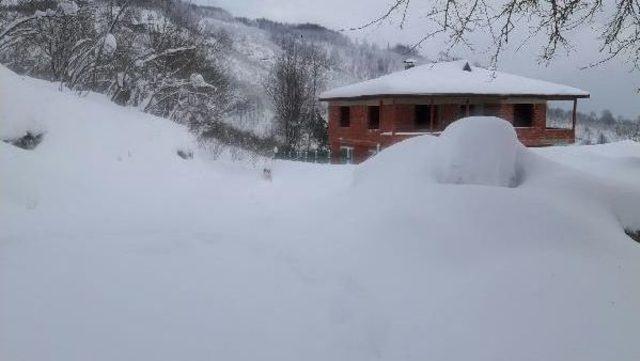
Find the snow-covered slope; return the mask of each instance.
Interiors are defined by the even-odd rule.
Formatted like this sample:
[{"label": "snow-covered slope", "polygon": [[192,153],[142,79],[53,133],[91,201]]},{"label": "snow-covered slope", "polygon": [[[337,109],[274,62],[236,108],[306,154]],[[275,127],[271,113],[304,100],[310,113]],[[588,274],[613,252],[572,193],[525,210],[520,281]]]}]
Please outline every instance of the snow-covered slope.
[{"label": "snow-covered slope", "polygon": [[[499,181],[474,186],[472,174],[486,171],[466,161],[456,168],[456,157],[444,159],[440,169],[466,175],[452,183],[432,172],[436,148],[471,154],[465,144],[476,144],[481,132],[463,130],[444,138],[419,137],[394,145],[358,167],[275,162],[271,183],[261,178],[261,167],[209,160],[180,126],[105,102],[97,95],[83,98],[58,92],[52,84],[20,77],[0,69],[0,129],[12,129],[13,136],[36,125],[46,131],[43,142],[31,152],[0,142],[0,360],[9,360],[335,360],[638,360],[640,352],[637,336],[640,332],[640,245],[625,235],[622,227],[640,228],[640,189],[636,169],[640,146],[634,143],[528,150],[515,144],[516,160],[496,154],[491,158],[519,169],[516,187],[503,187]],[[186,161],[175,155],[178,147],[192,149],[194,158]]]}]

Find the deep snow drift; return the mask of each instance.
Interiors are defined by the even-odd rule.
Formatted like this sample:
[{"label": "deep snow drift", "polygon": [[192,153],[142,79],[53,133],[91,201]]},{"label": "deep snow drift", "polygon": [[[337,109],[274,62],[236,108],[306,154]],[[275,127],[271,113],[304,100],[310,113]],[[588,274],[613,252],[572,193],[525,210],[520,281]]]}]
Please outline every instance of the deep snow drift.
[{"label": "deep snow drift", "polygon": [[523,147],[518,141],[514,128],[507,122],[495,117],[470,117],[456,122],[445,129],[438,139],[438,144],[433,161],[437,179],[443,183],[470,184],[478,184],[502,186],[515,186],[517,182],[516,173],[516,158],[519,152],[525,151]]},{"label": "deep snow drift", "polygon": [[507,122],[499,118],[474,116],[462,119],[450,125],[439,137],[425,136],[408,139],[400,145],[389,148],[364,164],[356,172],[356,182],[371,182],[392,184],[398,182],[415,180],[419,183],[430,182],[503,186],[516,186],[518,171],[517,156],[522,157],[526,150],[518,141],[513,127]]},{"label": "deep snow drift", "polygon": [[[209,160],[183,128],[157,118],[115,106],[94,95],[83,98],[64,94],[45,82],[22,78],[0,68],[0,127],[18,135],[36,126],[46,131],[42,143],[31,152],[0,142],[0,360],[10,360],[358,360],[636,360],[640,358],[640,286],[640,246],[624,234],[623,227],[640,227],[639,145],[634,143],[527,150],[490,132],[485,146],[457,140],[459,136],[478,136],[471,121],[459,123],[451,138],[417,137],[392,147],[358,167],[277,162],[273,166],[273,182],[261,180],[260,167]],[[505,156],[496,149],[493,156],[485,155],[494,140],[517,153]],[[497,161],[510,165],[490,172],[478,165]],[[439,181],[437,173],[444,170],[453,172],[455,183]],[[194,151],[194,158],[186,161],[175,154],[180,148]],[[506,184],[512,165],[517,173],[517,184]],[[430,161],[447,148],[451,158],[440,158]]]}]

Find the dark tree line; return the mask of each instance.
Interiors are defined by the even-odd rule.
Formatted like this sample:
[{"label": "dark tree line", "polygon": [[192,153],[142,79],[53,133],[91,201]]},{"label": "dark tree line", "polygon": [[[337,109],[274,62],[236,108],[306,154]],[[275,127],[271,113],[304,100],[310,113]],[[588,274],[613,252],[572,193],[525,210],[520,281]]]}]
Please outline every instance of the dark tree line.
[{"label": "dark tree line", "polygon": [[[615,117],[610,110],[606,109],[598,114],[594,112],[588,113],[578,112],[577,115],[578,120],[577,125],[577,137],[580,142],[584,144],[603,143],[620,140],[629,139],[640,141],[640,116],[636,119],[630,119],[619,116]],[[572,116],[572,111],[559,108],[549,108],[547,113],[549,121],[552,126],[567,127],[571,126]]]}]

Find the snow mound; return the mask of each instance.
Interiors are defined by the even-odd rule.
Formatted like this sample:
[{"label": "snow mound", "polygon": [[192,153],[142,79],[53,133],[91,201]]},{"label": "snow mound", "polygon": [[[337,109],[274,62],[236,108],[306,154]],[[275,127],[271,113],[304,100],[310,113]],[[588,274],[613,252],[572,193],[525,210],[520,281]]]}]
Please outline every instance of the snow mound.
[{"label": "snow mound", "polygon": [[354,184],[360,184],[370,182],[378,182],[390,184],[405,181],[414,181],[420,183],[429,182],[433,183],[435,180],[432,174],[431,166],[433,162],[433,153],[438,137],[427,135],[407,139],[384,150],[357,167],[354,173]]},{"label": "snow mound", "polygon": [[[126,158],[144,165],[150,162],[164,165],[169,158],[179,163],[176,153],[178,149],[197,149],[196,141],[186,128],[173,122],[147,114],[142,113],[136,109],[116,106],[100,94],[90,93],[81,98],[73,94],[65,94],[66,90],[52,83],[17,75],[5,67],[0,66],[0,140],[11,140],[30,135],[45,134],[42,146],[43,155],[59,164],[73,154],[73,162],[81,161],[87,167],[104,169],[106,165],[96,162],[105,158],[111,163],[121,161]],[[5,154],[4,159],[12,158],[14,154]]]},{"label": "snow mound", "polygon": [[439,137],[427,135],[408,139],[386,149],[364,163],[355,170],[354,179],[356,184],[370,182],[416,184],[432,183],[455,184],[471,184],[510,187],[518,185],[520,169],[524,169],[527,165],[518,163],[520,152],[527,151],[519,142],[511,124],[504,120],[496,117],[467,117],[450,124]]},{"label": "snow mound", "polygon": [[440,183],[471,184],[512,187],[517,185],[516,166],[518,151],[522,146],[519,142],[513,126],[505,120],[495,117],[467,117],[459,120],[448,126],[440,136],[437,142],[436,153],[434,168],[436,178]]},{"label": "snow mound", "polygon": [[[41,117],[33,114],[26,114],[17,111],[16,107],[6,107],[3,110],[2,118],[0,118],[0,140],[4,141],[8,141],[23,137],[28,134],[42,134],[46,132],[46,126]],[[0,102],[1,104],[5,102]]]},{"label": "snow mound", "polygon": [[[185,161],[177,154],[177,150],[194,149],[197,157],[199,148],[196,140],[185,127],[167,120],[143,113],[136,109],[117,106],[100,94],[90,93],[82,97],[72,94],[67,94],[56,84],[17,75],[4,67],[0,66],[0,177],[2,184],[0,198],[20,207],[40,203],[47,199],[76,199],[75,193],[62,191],[64,187],[72,185],[77,189],[94,187],[107,177],[117,174],[121,177],[136,179],[143,174],[154,174],[154,179],[164,179],[167,175],[183,171]],[[47,190],[57,186],[55,191]],[[14,173],[21,174],[18,178]]]}]

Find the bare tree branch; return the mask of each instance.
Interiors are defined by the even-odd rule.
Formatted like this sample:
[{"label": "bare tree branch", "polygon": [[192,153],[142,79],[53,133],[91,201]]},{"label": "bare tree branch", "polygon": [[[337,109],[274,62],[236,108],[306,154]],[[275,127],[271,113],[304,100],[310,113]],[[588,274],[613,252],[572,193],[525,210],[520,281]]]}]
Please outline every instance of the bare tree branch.
[{"label": "bare tree branch", "polygon": [[[571,50],[570,33],[592,25],[599,26],[602,34],[599,38],[601,44],[599,49],[603,57],[588,66],[596,66],[614,58],[623,57],[638,68],[640,61],[640,0],[613,0],[607,4],[602,0],[433,0],[425,15],[428,31],[414,44],[414,48],[435,37],[445,35],[450,48],[461,45],[471,48],[472,43],[469,37],[473,33],[485,31],[489,33],[492,41],[491,65],[496,66],[499,57],[517,32],[526,38],[516,49],[520,49],[534,38],[542,37],[545,43],[538,57],[542,63],[551,61],[560,49]],[[399,15],[401,20],[398,24],[401,28],[405,26],[409,14],[413,11],[410,0],[395,0],[380,16],[364,24],[346,30],[362,30],[387,20],[392,21],[392,17]]]}]

